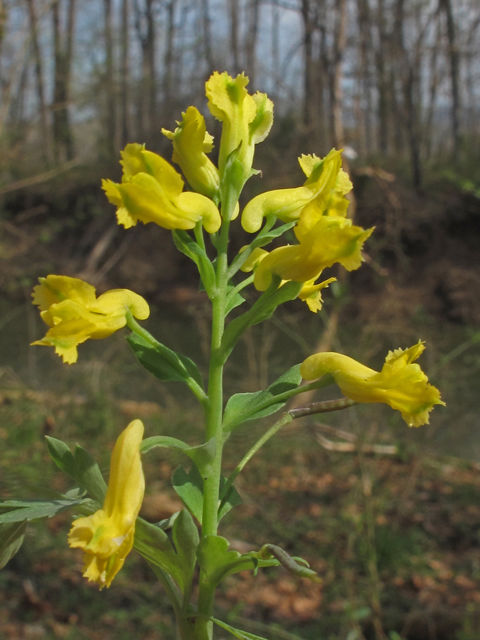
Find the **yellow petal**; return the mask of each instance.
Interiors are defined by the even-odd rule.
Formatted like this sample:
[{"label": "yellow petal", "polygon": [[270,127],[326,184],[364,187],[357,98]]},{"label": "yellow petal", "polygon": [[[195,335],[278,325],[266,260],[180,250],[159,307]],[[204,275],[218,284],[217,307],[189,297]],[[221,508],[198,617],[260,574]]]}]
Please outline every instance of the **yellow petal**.
[{"label": "yellow petal", "polygon": [[83,305],[87,305],[95,301],[95,288],[80,279],[66,276],[53,275],[49,275],[45,278],[39,278],[40,284],[35,286],[33,290],[33,304],[37,305],[43,311],[47,309],[53,304],[68,299],[73,300]]},{"label": "yellow petal", "polygon": [[[252,271],[260,262],[263,259],[268,255],[268,251],[257,247],[251,253],[247,259],[241,267],[241,271],[247,273]],[[240,249],[239,253],[242,253],[246,249],[248,244]]]},{"label": "yellow petal", "polygon": [[315,285],[315,279],[305,282],[305,283],[300,292],[298,298],[306,302],[310,310],[315,313],[321,310],[323,302],[321,290],[329,286],[330,283],[336,281],[335,276]]},{"label": "yellow petal", "polygon": [[273,215],[285,222],[299,220],[305,208],[311,203],[317,202],[313,210],[314,215],[312,220],[305,231],[309,230],[318,219],[320,210],[322,215],[336,183],[341,165],[341,153],[333,149],[322,161],[316,155],[304,156],[299,157],[300,166],[308,178],[303,186],[291,189],[284,189],[269,191],[253,198],[245,207],[242,214],[242,226],[248,233],[256,233],[262,225],[263,216]]},{"label": "yellow petal", "polygon": [[220,184],[218,169],[205,154],[213,148],[213,138],[207,133],[204,118],[196,108],[191,105],[182,116],[182,120],[173,133],[162,128],[162,133],[172,140],[174,151],[172,158],[173,162],[179,164],[190,186],[199,193],[212,198],[218,193]]}]

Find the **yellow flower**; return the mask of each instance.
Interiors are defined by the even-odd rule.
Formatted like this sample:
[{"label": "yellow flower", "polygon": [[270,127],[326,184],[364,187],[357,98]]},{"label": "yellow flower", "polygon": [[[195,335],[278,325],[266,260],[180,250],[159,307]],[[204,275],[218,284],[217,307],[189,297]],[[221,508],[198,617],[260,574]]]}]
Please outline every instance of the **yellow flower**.
[{"label": "yellow flower", "polygon": [[215,72],[206,83],[206,95],[209,100],[208,105],[211,114],[223,123],[222,133],[219,156],[219,167],[221,176],[223,174],[228,156],[235,150],[239,148],[239,159],[243,166],[244,172],[244,179],[248,179],[252,167],[255,145],[261,142],[267,137],[273,122],[273,104],[266,94],[258,93],[250,95],[246,89],[249,80],[243,73],[234,79],[225,72],[221,73]]},{"label": "yellow flower", "polygon": [[[341,152],[333,149],[323,160],[314,155],[302,155],[299,159],[300,165],[307,178],[303,186],[295,188],[275,190],[266,192],[255,197],[247,204],[242,214],[242,226],[248,233],[254,233],[261,228],[263,217],[269,215],[274,215],[286,223],[299,219],[301,215],[308,221],[312,219],[316,222],[321,215],[332,215],[345,217],[349,202],[344,196],[353,188],[347,173],[341,169]],[[305,210],[309,211],[304,215]]]},{"label": "yellow flower", "polygon": [[[316,277],[309,281],[305,282],[297,297],[301,300],[305,301],[310,310],[315,313],[321,310],[323,302],[321,290],[329,286],[331,282],[336,281],[336,277],[333,277],[315,285]],[[269,255],[267,251],[260,248],[255,248],[242,266],[241,271],[246,272],[250,272],[257,268],[261,261]],[[239,253],[241,253],[248,247],[246,246],[241,248]],[[279,286],[280,286],[287,281],[282,281]]]},{"label": "yellow flower", "polygon": [[214,198],[218,194],[220,181],[218,169],[206,155],[213,149],[213,137],[207,132],[204,118],[195,106],[190,106],[185,113],[182,113],[182,122],[177,122],[178,126],[173,133],[163,128],[162,133],[172,141],[174,150],[172,160],[180,166],[190,186],[196,191],[210,198]]},{"label": "yellow flower", "polygon": [[65,276],[49,275],[45,278],[39,278],[40,284],[34,287],[33,302],[41,310],[41,317],[50,328],[44,338],[31,344],[53,346],[57,354],[62,357],[64,362],[71,364],[78,360],[77,345],[90,338],[95,339],[105,338],[126,325],[126,315],[129,310],[136,318],[143,320],[149,317],[149,308],[147,302],[138,294],[126,289],[111,290],[96,298],[95,288],[82,280]]},{"label": "yellow flower", "polygon": [[206,230],[210,233],[217,232],[221,223],[220,214],[217,207],[211,199],[195,192],[183,192],[184,182],[179,173],[166,161],[158,155],[145,150],[144,145],[136,144],[128,144],[122,154],[123,175],[121,185],[109,180],[102,180],[102,186],[109,201],[117,206],[117,221],[126,228],[134,227],[139,220],[145,224],[153,222],[164,228],[188,230],[193,228],[201,219]]},{"label": "yellow flower", "polygon": [[424,344],[420,342],[406,350],[397,349],[388,353],[381,373],[373,370],[345,355],[327,352],[315,354],[307,358],[301,366],[300,373],[305,380],[315,380],[326,374],[331,374],[345,396],[357,402],[366,403],[384,403],[401,412],[403,418],[409,426],[420,426],[429,422],[429,413],[435,404],[446,404],[441,400],[439,390],[428,383],[428,378],[415,361],[424,350]]},{"label": "yellow flower", "polygon": [[69,546],[73,548],[82,548],[84,552],[84,576],[90,581],[98,583],[100,588],[109,587],[113,579],[123,566],[126,557],[131,550],[134,542],[135,524],[144,496],[145,484],[140,455],[140,445],[143,437],[144,427],[140,420],[133,420],[117,439],[111,458],[110,477],[103,508],[90,516],[79,518],[74,521],[68,537]]},{"label": "yellow flower", "polygon": [[306,282],[317,279],[324,269],[338,262],[349,271],[359,268],[362,260],[361,253],[364,241],[372,234],[373,229],[364,230],[360,227],[352,225],[351,220],[337,216],[322,215],[310,230],[300,236],[298,245],[291,245],[275,249],[261,261],[255,273],[254,283],[257,290],[263,291],[267,289],[274,274],[285,280],[291,280],[299,282]]}]

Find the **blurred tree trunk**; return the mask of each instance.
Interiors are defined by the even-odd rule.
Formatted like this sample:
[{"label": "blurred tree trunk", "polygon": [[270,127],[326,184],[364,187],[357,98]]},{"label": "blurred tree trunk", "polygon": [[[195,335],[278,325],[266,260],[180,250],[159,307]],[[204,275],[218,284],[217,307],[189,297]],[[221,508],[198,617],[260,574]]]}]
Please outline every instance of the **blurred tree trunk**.
[{"label": "blurred tree trunk", "polygon": [[173,75],[174,73],[173,67],[174,57],[175,24],[174,20],[175,14],[175,0],[171,0],[166,4],[167,16],[167,31],[166,29],[167,38],[164,62],[163,104],[164,104],[163,116],[167,121],[170,117],[174,106],[172,103],[173,99],[172,89],[174,81]]},{"label": "blurred tree trunk", "polygon": [[440,81],[438,69],[438,53],[440,49],[441,31],[437,19],[435,42],[431,50],[429,64],[429,76],[430,80],[429,84],[428,103],[427,111],[424,129],[424,147],[425,157],[427,160],[431,157],[433,142],[433,125],[435,114],[436,101],[438,88]]},{"label": "blurred tree trunk", "polygon": [[143,140],[156,138],[156,117],[157,105],[156,94],[155,39],[154,0],[145,0],[145,9],[143,12],[137,0],[134,1],[135,16],[135,25],[142,52],[141,65],[142,72],[141,89],[139,93],[138,114],[138,123],[139,135]]},{"label": "blurred tree trunk", "polygon": [[476,65],[475,44],[476,33],[480,26],[480,15],[472,23],[470,27],[467,39],[465,59],[466,65],[466,80],[468,100],[468,113],[465,124],[465,127],[469,134],[470,139],[477,134],[477,101],[475,93],[475,83],[474,74]]},{"label": "blurred tree trunk", "polygon": [[61,0],[52,3],[52,8],[54,43],[54,85],[53,118],[54,153],[56,162],[73,159],[74,155],[74,144],[68,108],[70,97],[71,72],[73,52],[75,19],[75,0],[68,0],[67,9],[66,28],[64,36],[62,37],[60,21],[60,10]]},{"label": "blurred tree trunk", "polygon": [[344,143],[343,110],[343,93],[342,89],[343,71],[343,61],[346,44],[347,16],[347,5],[346,0],[337,0],[336,5],[335,28],[333,58],[333,63],[331,71],[331,102],[332,128],[334,136],[334,146],[338,149],[343,147]]},{"label": "blurred tree trunk", "polygon": [[107,155],[112,159],[116,153],[116,133],[117,129],[116,122],[116,108],[117,102],[115,93],[114,62],[114,58],[112,32],[112,0],[104,0],[104,18],[105,40],[105,80],[106,102],[106,117],[105,121],[106,127],[106,145]]},{"label": "blurred tree trunk", "polygon": [[393,9],[393,31],[390,39],[391,45],[391,60],[389,72],[391,115],[392,119],[393,139],[396,154],[400,155],[404,150],[405,103],[406,96],[405,92],[408,85],[408,76],[410,72],[409,65],[404,46],[404,18],[405,0],[396,0]]},{"label": "blurred tree trunk", "polygon": [[[29,17],[30,35],[33,51],[34,59],[37,97],[40,115],[40,120],[42,148],[42,152],[47,165],[51,164],[52,157],[51,153],[49,125],[47,113],[47,108],[45,99],[43,67],[43,63],[38,36],[38,30],[37,17],[34,0],[26,0],[27,4]],[[0,16],[1,14],[1,2],[0,4]]]},{"label": "blurred tree trunk", "polygon": [[232,57],[233,59],[233,74],[237,76],[240,71],[239,47],[238,38],[238,7],[237,0],[229,0],[230,33]]},{"label": "blurred tree trunk", "polygon": [[122,0],[121,29],[121,74],[120,90],[121,136],[121,144],[122,148],[127,144],[130,138],[129,103],[129,12],[129,0]]},{"label": "blurred tree trunk", "polygon": [[460,142],[460,111],[461,109],[459,83],[460,65],[460,57],[458,47],[456,40],[456,29],[451,0],[439,0],[439,8],[444,12],[446,20],[446,27],[448,43],[448,54],[450,66],[450,73],[452,100],[451,115],[451,122],[453,141],[453,150],[454,160],[458,157]]},{"label": "blurred tree trunk", "polygon": [[303,122],[308,132],[312,129],[315,118],[315,102],[313,99],[313,89],[315,82],[313,51],[313,38],[315,27],[314,21],[312,15],[312,8],[310,4],[310,0],[302,0],[301,7],[301,13],[303,21],[304,33],[303,47],[304,61],[304,93]]},{"label": "blurred tree trunk", "polygon": [[276,99],[278,92],[278,88],[281,80],[280,77],[280,48],[279,44],[280,38],[280,11],[276,0],[272,0],[272,62],[273,84],[273,89],[272,93],[274,98]]},{"label": "blurred tree trunk", "polygon": [[208,0],[201,0],[201,19],[203,30],[203,42],[204,54],[207,65],[206,76],[208,79],[215,69],[215,62],[214,62],[211,44],[212,41],[211,36],[209,8],[209,4]]},{"label": "blurred tree trunk", "polygon": [[372,38],[371,29],[371,21],[369,0],[357,0],[358,25],[360,37],[359,75],[360,93],[362,99],[363,109],[360,110],[364,112],[363,123],[363,154],[369,154],[373,151],[374,145],[372,119],[373,110],[372,105],[370,58],[370,50]]},{"label": "blurred tree trunk", "polygon": [[384,0],[378,0],[377,11],[377,23],[378,39],[379,43],[376,55],[377,86],[378,96],[378,145],[380,150],[383,155],[387,156],[389,149],[389,85],[387,77],[387,62],[388,40],[386,26]]},{"label": "blurred tree trunk", "polygon": [[[396,113],[396,134],[400,138],[403,120],[406,129],[411,166],[413,187],[420,194],[422,187],[422,170],[420,153],[421,139],[418,123],[419,113],[418,95],[417,90],[419,79],[420,56],[421,46],[424,31],[420,27],[420,16],[415,14],[415,22],[420,31],[414,50],[409,53],[405,48],[404,35],[405,11],[405,0],[397,0],[395,8],[394,32],[393,37],[395,60],[395,65],[391,68],[395,71],[395,76],[401,78],[403,93],[403,109],[397,108]],[[399,146],[397,140],[397,151],[400,151]]]},{"label": "blurred tree trunk", "polygon": [[248,8],[247,27],[247,35],[245,41],[245,49],[246,71],[249,78],[251,87],[255,89],[256,77],[256,47],[258,31],[259,15],[259,10],[260,0],[249,0]]},{"label": "blurred tree trunk", "polygon": [[7,8],[4,0],[0,0],[0,52],[2,48],[5,32],[5,28],[7,21]]},{"label": "blurred tree trunk", "polygon": [[155,47],[156,43],[155,24],[153,10],[154,0],[146,0],[146,8],[147,34],[145,46],[145,52],[147,76],[148,112],[149,123],[148,130],[150,136],[154,135],[156,131],[157,100],[156,99],[156,79],[155,56]]}]

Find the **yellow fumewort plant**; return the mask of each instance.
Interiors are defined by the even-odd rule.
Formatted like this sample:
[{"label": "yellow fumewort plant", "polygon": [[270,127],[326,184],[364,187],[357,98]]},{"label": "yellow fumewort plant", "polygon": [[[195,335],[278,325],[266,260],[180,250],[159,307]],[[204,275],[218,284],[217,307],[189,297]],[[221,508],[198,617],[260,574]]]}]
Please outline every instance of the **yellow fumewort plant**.
[{"label": "yellow fumewort plant", "polygon": [[78,518],[74,521],[68,537],[70,547],[84,549],[84,577],[99,584],[100,588],[109,587],[114,577],[122,567],[126,557],[133,547],[136,520],[144,497],[145,483],[140,454],[140,447],[144,431],[143,422],[134,419],[118,437],[111,457],[110,478],[103,508],[97,511],[91,516]]},{"label": "yellow fumewort plant", "polygon": [[[171,231],[176,247],[197,266],[201,285],[211,304],[211,348],[206,381],[198,366],[183,353],[176,353],[139,323],[150,315],[145,299],[128,290],[111,290],[97,297],[94,287],[78,279],[55,275],[42,278],[34,290],[34,301],[49,328],[45,337],[33,344],[51,345],[68,364],[77,361],[77,345],[90,338],[103,338],[126,326],[128,343],[137,361],[160,381],[183,383],[199,403],[204,425],[203,440],[191,443],[156,432],[143,440],[143,424],[135,419],[118,437],[112,457],[108,487],[94,458],[79,445],[73,451],[58,439],[47,437],[49,452],[58,467],[76,481],[76,487],[55,501],[35,503],[35,519],[70,508],[76,516],[69,535],[69,545],[84,550],[84,576],[101,587],[109,587],[132,547],[138,551],[155,573],[172,604],[180,640],[214,640],[214,624],[233,637],[263,639],[234,628],[215,617],[215,592],[224,578],[237,572],[280,566],[296,576],[318,581],[316,573],[300,559],[291,557],[272,540],[258,549],[244,554],[231,550],[220,529],[222,516],[242,502],[234,481],[261,446],[284,426],[302,416],[347,409],[358,403],[385,403],[400,413],[410,427],[426,423],[433,406],[442,403],[439,393],[415,361],[423,350],[423,344],[390,352],[380,373],[338,353],[317,353],[292,367],[265,390],[235,394],[224,403],[223,372],[231,353],[247,329],[269,318],[280,304],[300,298],[315,313],[321,309],[323,292],[336,276],[325,271],[333,267],[354,271],[362,265],[362,249],[373,230],[354,225],[348,215],[348,194],[353,185],[342,167],[341,150],[333,150],[323,159],[311,153],[298,159],[307,180],[297,188],[266,191],[244,205],[241,217],[242,228],[250,235],[250,242],[235,256],[229,250],[230,231],[240,210],[239,197],[246,181],[258,173],[254,167],[255,148],[269,133],[273,120],[273,104],[264,93],[248,94],[248,78],[215,72],[205,85],[210,114],[222,123],[218,167],[208,156],[214,142],[198,109],[189,106],[173,131],[162,129],[173,145],[173,162],[180,166],[183,176],[167,161],[141,144],[127,144],[121,155],[123,174],[120,184],[104,179],[103,186],[109,201],[116,206],[117,222],[127,229],[139,222],[152,222]],[[155,447],[172,448],[186,456],[191,468],[178,467],[171,481],[184,507],[163,523],[148,523],[139,516],[144,490],[141,457]],[[277,417],[224,478],[223,449],[228,446],[231,433],[249,421],[267,418],[277,412]],[[336,400],[319,401],[292,409],[284,408],[290,397],[325,387],[336,382],[344,396]],[[293,227],[293,244],[280,246],[270,251],[264,248]],[[6,515],[0,508],[0,526],[10,521],[19,504],[6,504]],[[14,535],[23,536],[22,515],[16,514]],[[249,305],[242,294],[252,284],[254,289]]]}]

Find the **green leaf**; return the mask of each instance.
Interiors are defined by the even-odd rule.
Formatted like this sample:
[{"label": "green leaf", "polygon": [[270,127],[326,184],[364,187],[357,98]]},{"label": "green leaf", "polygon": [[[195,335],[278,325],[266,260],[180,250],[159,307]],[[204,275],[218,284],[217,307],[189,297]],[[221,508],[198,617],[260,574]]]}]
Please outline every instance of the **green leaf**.
[{"label": "green leaf", "polygon": [[198,263],[198,257],[208,258],[207,254],[187,232],[183,230],[173,230],[172,234],[176,248],[196,263]]},{"label": "green leaf", "polygon": [[[193,515],[201,525],[203,514],[203,479],[196,466],[193,465],[188,473],[181,464],[174,472],[172,478],[173,486],[176,492]],[[242,499],[233,485],[227,492],[226,500],[222,491],[228,481],[223,475],[220,479],[220,499],[222,503],[219,509],[218,518],[219,521],[234,507],[242,504]]]},{"label": "green leaf", "polygon": [[74,457],[67,444],[52,437],[46,436],[48,450],[56,465],[71,477],[76,480],[78,473],[78,467]]},{"label": "green leaf", "polygon": [[19,550],[23,542],[26,530],[27,523],[24,521],[22,522],[17,522],[0,526],[0,570],[4,567]]},{"label": "green leaf", "polygon": [[107,488],[106,483],[97,464],[91,455],[83,448],[77,444],[73,454],[65,443],[52,437],[46,436],[48,449],[50,454],[57,466],[71,477],[90,493],[92,497],[103,504]]},{"label": "green leaf", "polygon": [[238,292],[233,295],[229,295],[233,290],[235,286],[229,285],[227,287],[227,299],[225,311],[225,315],[228,315],[232,310],[241,305],[245,302],[245,298]]},{"label": "green leaf", "polygon": [[196,264],[198,268],[204,289],[208,292],[210,292],[216,281],[215,271],[212,263],[206,253],[192,237],[185,230],[173,230],[172,234],[176,247]]},{"label": "green leaf", "polygon": [[197,550],[197,558],[200,566],[203,571],[203,580],[212,584],[217,584],[224,577],[235,562],[240,558],[241,554],[237,551],[228,551],[229,543],[227,539],[220,536],[208,535],[201,540]]},{"label": "green leaf", "polygon": [[101,503],[104,501],[107,489],[107,485],[103,477],[99,466],[89,452],[77,444],[74,450],[74,457],[78,470],[77,482],[89,492],[92,497]]},{"label": "green leaf", "polygon": [[279,561],[273,558],[259,558],[257,554],[246,554],[242,555],[238,552],[233,550],[228,550],[229,544],[228,540],[220,536],[208,535],[201,539],[200,543],[197,550],[197,557],[199,564],[203,571],[203,580],[213,585],[219,584],[226,576],[246,570],[256,570],[257,567],[262,567],[279,566]]},{"label": "green leaf", "polygon": [[187,357],[174,351],[159,343],[153,346],[139,335],[132,332],[126,338],[135,355],[141,364],[150,372],[159,379],[163,381],[178,381],[187,383],[190,387],[194,382],[203,389],[203,382],[202,377],[195,363]]},{"label": "green leaf", "polygon": [[203,480],[196,466],[192,465],[188,474],[181,464],[174,472],[172,476],[172,481],[174,489],[186,506],[201,524],[203,513]]},{"label": "green leaf", "polygon": [[227,483],[227,478],[222,476],[220,479],[220,496],[221,504],[219,508],[218,521],[219,521],[233,508],[242,504],[242,499],[233,485],[229,488],[226,497],[224,494],[224,488]]},{"label": "green leaf", "polygon": [[67,499],[64,498],[56,500],[39,500],[21,501],[11,500],[0,503],[0,525],[18,522],[35,520],[41,518],[51,517],[69,508],[80,505],[89,501],[85,498],[79,499]]},{"label": "green leaf", "polygon": [[290,281],[285,284],[275,289],[273,285],[257,300],[250,310],[234,320],[227,326],[222,338],[221,348],[223,353],[224,362],[240,337],[246,329],[269,318],[280,304],[296,298],[301,290],[303,283]]},{"label": "green leaf", "polygon": [[185,587],[185,573],[183,569],[167,534],[159,527],[146,521],[141,518],[137,518],[135,528],[134,548],[149,562],[159,567],[170,575],[180,587],[183,591]]},{"label": "green leaf", "polygon": [[205,444],[193,447],[178,439],[166,436],[154,436],[149,438],[144,439],[140,448],[141,453],[145,453],[156,447],[165,447],[180,450],[190,457],[197,467],[201,474],[208,472],[208,468],[215,456],[216,450],[216,437],[212,438]]},{"label": "green leaf", "polygon": [[251,393],[246,393],[236,394],[229,399],[226,406],[224,416],[224,431],[232,431],[241,424],[247,421],[258,419],[272,414],[278,411],[285,405],[289,398],[279,400],[275,402],[275,398],[280,395],[298,388],[302,380],[300,373],[300,364],[292,367],[265,390]]},{"label": "green leaf", "polygon": [[240,640],[265,640],[265,638],[237,629],[231,626],[226,623],[214,618],[210,618],[210,620],[219,626],[223,629],[227,631],[232,635]]},{"label": "green leaf", "polygon": [[190,584],[194,573],[196,561],[196,552],[199,542],[199,536],[197,528],[188,510],[183,509],[175,520],[172,532],[173,541],[176,549],[178,561],[184,573],[184,585]]}]

